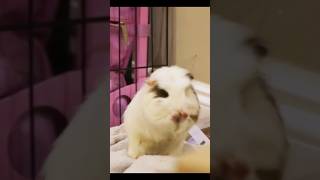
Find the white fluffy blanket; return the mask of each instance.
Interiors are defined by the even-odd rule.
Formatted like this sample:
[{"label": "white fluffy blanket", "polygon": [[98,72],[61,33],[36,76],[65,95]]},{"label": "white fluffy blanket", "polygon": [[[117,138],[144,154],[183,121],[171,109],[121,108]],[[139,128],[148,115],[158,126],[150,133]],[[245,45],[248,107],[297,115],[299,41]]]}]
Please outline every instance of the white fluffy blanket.
[{"label": "white fluffy blanket", "polygon": [[[175,162],[176,158],[172,156],[145,155],[138,158],[139,159],[134,159],[130,158],[127,154],[128,139],[125,131],[123,125],[110,128],[110,173],[171,173],[175,172]],[[195,149],[194,145],[187,143],[185,143],[184,151],[189,151]]]}]

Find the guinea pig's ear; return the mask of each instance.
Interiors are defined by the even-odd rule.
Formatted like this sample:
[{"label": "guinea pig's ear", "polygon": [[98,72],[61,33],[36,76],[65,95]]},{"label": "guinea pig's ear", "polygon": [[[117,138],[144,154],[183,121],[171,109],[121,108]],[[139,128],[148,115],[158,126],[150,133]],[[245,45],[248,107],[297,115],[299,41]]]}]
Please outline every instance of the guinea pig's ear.
[{"label": "guinea pig's ear", "polygon": [[151,87],[154,87],[157,83],[157,81],[149,78],[145,80],[146,84]]},{"label": "guinea pig's ear", "polygon": [[191,80],[195,79],[194,78],[194,77],[190,72],[185,75]]},{"label": "guinea pig's ear", "polygon": [[268,48],[264,45],[265,43],[258,37],[251,37],[246,40],[246,44],[252,49],[256,56],[261,57],[266,57],[268,54]]}]

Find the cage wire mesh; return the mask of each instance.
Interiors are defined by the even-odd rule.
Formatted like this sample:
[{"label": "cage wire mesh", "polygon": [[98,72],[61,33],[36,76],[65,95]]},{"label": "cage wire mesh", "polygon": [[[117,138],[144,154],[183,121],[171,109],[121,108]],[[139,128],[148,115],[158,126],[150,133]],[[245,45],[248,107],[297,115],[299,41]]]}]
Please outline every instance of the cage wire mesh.
[{"label": "cage wire mesh", "polygon": [[84,99],[96,86],[93,82],[98,81],[94,78],[106,72],[108,55],[107,44],[108,36],[106,23],[108,19],[104,0],[36,0],[14,1],[5,0],[1,2],[0,13],[0,114],[1,118],[0,125],[0,149],[5,150],[0,152],[0,179],[9,180],[41,179],[39,173],[46,158],[51,149],[53,143],[67,125],[75,111]]},{"label": "cage wire mesh", "polygon": [[[117,74],[117,83],[110,81],[111,92],[110,99],[110,126],[118,125],[122,123],[122,116],[126,107],[130,102],[131,99],[139,88],[139,81],[144,77],[138,76],[140,70],[145,71],[146,76],[150,75],[156,68],[169,65],[168,45],[169,39],[169,20],[168,22],[169,14],[169,8],[165,7],[153,7],[148,9],[148,21],[149,29],[147,43],[146,49],[147,47],[146,55],[147,59],[146,63],[141,63],[138,55],[139,51],[139,48],[142,48],[138,42],[140,37],[140,33],[141,29],[139,29],[141,25],[139,14],[139,8],[135,8],[134,13],[134,30],[133,47],[130,51],[129,60],[127,65],[119,61],[125,61],[123,57],[123,52],[121,48],[118,48],[118,64],[110,67],[110,79],[115,74]],[[125,41],[123,37],[123,28],[119,28],[123,25],[122,13],[126,15],[128,9],[124,9],[117,7],[111,7],[114,8],[118,8],[117,15],[118,18],[112,23],[118,23],[118,42],[110,41],[112,47],[112,43],[118,43],[120,47]],[[134,86],[134,93],[130,95],[125,91],[128,91],[128,86]],[[116,84],[117,88],[112,88]]]},{"label": "cage wire mesh", "polygon": [[[17,180],[38,179],[39,173],[44,161],[51,149],[53,143],[70,121],[72,116],[85,97],[97,84],[91,83],[96,81],[95,77],[105,73],[109,58],[108,39],[108,11],[106,14],[105,1],[101,0],[88,1],[84,0],[29,0],[16,2],[5,0],[0,7],[0,106],[1,123],[0,130],[0,138],[7,137],[0,142],[0,148],[8,151],[0,151],[0,168],[0,179]],[[168,8],[156,7],[158,8],[149,8],[150,35],[148,39],[148,52],[147,64],[143,66],[138,64],[136,53],[131,53],[130,60],[127,66],[116,69],[110,69],[110,72],[115,71],[124,74],[125,85],[134,85],[136,93],[138,78],[138,70],[143,70],[148,74],[155,68],[168,65]],[[137,52],[138,46],[135,44],[133,52]],[[122,96],[121,87],[117,95]],[[120,107],[120,117],[123,112]],[[117,78],[119,85],[121,79]]]},{"label": "cage wire mesh", "polygon": [[[100,76],[104,77],[111,51],[108,48],[108,27],[109,19],[104,0],[28,0],[16,2],[11,0],[4,0],[0,8],[0,114],[1,118],[0,125],[0,149],[6,149],[0,152],[0,179],[9,180],[39,180],[39,174],[46,157],[50,151],[54,142],[68,124],[76,110],[86,97],[96,86],[96,77]],[[146,51],[147,60],[145,64],[139,64],[139,52],[138,7],[134,12],[134,40],[128,63],[123,67],[120,56],[123,53],[119,47],[118,56],[118,65],[110,68],[108,73],[115,73],[117,88],[113,89],[111,93],[115,92],[119,99],[113,99],[112,106],[118,124],[122,124],[121,117],[132,96],[125,95],[126,87],[131,86],[135,90],[129,93],[133,96],[139,88],[138,84],[140,78],[139,73],[144,71],[147,76],[157,68],[169,65],[169,7],[151,7],[148,12],[149,27]],[[121,43],[121,29],[118,27],[118,43]],[[118,11],[118,26],[120,26],[121,11]]]}]

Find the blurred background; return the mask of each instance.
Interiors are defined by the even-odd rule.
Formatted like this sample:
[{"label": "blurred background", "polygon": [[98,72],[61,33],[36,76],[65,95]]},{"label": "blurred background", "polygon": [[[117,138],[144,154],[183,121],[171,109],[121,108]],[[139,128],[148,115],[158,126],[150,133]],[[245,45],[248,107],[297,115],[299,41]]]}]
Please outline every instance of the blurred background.
[{"label": "blurred background", "polygon": [[285,0],[281,1],[249,0],[239,1],[226,0],[216,2],[214,12],[214,14],[220,15],[232,21],[245,25],[254,31],[257,36],[261,37],[266,46],[269,50],[270,60],[273,64],[266,68],[270,76],[269,82],[268,82],[285,124],[286,132],[289,141],[290,147],[285,167],[285,174],[283,179],[293,180],[308,179],[318,179],[320,175],[319,173],[320,151],[320,136],[319,132],[320,126],[320,98],[319,94],[320,90],[320,79],[319,42],[320,38],[319,33],[320,27],[316,20],[320,15],[318,9],[319,2],[314,0],[308,1],[291,1]]},{"label": "blurred background", "polygon": [[273,0],[269,1],[261,0],[248,0],[240,1],[225,0],[217,2],[217,7],[214,12],[235,21],[245,25],[252,29],[261,37],[265,40],[272,56],[278,57],[280,61],[288,62],[313,71],[319,71],[320,67],[319,55],[318,53],[320,37],[317,35],[320,29],[320,26],[315,21],[320,15],[318,10],[319,2],[315,0],[306,1],[306,2],[284,0],[280,1]]},{"label": "blurred background", "polygon": [[186,68],[190,70],[193,74],[197,80],[210,84],[210,7],[179,7],[177,8],[172,8],[172,19],[173,23],[172,30],[173,36],[171,40],[171,44],[173,45],[173,50],[171,55],[174,63],[178,65]]},{"label": "blurred background", "polygon": [[83,100],[106,76],[108,55],[107,6],[106,2],[102,0],[89,1],[85,0],[31,0],[13,1],[5,0],[1,2],[0,13],[0,145],[0,179],[7,180],[39,179],[38,175],[45,159],[50,151],[53,143],[65,128]]}]

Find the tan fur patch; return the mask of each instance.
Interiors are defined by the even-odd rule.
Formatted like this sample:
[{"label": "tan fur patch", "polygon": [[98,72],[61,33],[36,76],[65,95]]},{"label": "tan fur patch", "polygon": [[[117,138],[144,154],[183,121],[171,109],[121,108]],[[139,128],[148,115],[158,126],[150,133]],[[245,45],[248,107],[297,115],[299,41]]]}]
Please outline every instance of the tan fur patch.
[{"label": "tan fur patch", "polygon": [[197,122],[199,114],[200,113],[198,113],[194,115],[190,115],[190,118],[195,122]]}]

